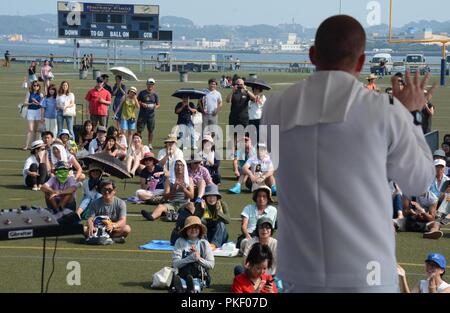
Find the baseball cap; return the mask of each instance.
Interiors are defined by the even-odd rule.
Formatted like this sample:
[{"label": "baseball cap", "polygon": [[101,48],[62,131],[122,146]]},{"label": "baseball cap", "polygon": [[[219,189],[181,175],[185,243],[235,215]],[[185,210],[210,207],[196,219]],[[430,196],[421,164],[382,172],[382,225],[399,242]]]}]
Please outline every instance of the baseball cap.
[{"label": "baseball cap", "polygon": [[439,150],[435,150],[433,154],[434,157],[443,157],[445,158],[446,156],[445,151],[441,149],[437,149]]},{"label": "baseball cap", "polygon": [[446,166],[446,162],[444,160],[440,159],[436,159],[435,161],[434,159],[434,166],[444,166],[444,167]]},{"label": "baseball cap", "polygon": [[70,138],[70,133],[68,129],[62,129],[60,133],[58,134],[58,138],[59,138],[63,135],[65,134],[69,136]]},{"label": "baseball cap", "polygon": [[266,223],[267,223],[271,226],[272,230],[274,227],[273,222],[270,218],[266,217],[262,217],[257,220],[257,226],[258,228],[262,225]]},{"label": "baseball cap", "polygon": [[100,125],[98,126],[97,127],[97,132],[102,132],[106,133],[107,131],[106,127]]},{"label": "baseball cap", "polygon": [[148,78],[146,83],[149,84],[155,84],[156,83],[155,79],[151,78]]},{"label": "baseball cap", "polygon": [[441,254],[437,253],[431,253],[433,254],[429,254],[426,259],[425,262],[427,262],[427,261],[436,263],[441,269],[445,270],[446,266],[446,261],[445,257]]}]

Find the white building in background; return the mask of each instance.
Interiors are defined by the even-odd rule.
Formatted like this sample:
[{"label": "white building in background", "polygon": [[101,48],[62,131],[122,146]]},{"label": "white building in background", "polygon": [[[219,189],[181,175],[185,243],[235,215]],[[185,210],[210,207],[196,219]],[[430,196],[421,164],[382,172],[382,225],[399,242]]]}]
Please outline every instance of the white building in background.
[{"label": "white building in background", "polygon": [[228,39],[222,39],[209,41],[204,38],[200,38],[202,39],[195,39],[196,46],[200,48],[210,49],[213,48],[217,49],[224,48],[229,44],[230,40]]},{"label": "white building in background", "polygon": [[8,35],[8,41],[13,42],[19,42],[23,41],[23,37],[22,34],[11,34],[13,35]]},{"label": "white building in background", "polygon": [[280,43],[280,50],[282,51],[286,51],[299,52],[304,50],[304,49],[299,39],[298,37],[297,39],[297,34],[293,33],[288,33],[287,43]]},{"label": "white building in background", "polygon": [[426,28],[421,31],[416,32],[415,35],[415,39],[422,40],[426,40],[433,39],[433,32],[431,28]]}]

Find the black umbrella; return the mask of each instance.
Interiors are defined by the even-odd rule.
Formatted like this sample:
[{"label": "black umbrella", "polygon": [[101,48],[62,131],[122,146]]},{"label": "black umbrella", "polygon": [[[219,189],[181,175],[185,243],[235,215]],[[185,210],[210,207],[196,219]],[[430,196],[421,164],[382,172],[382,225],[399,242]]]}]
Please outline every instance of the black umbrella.
[{"label": "black umbrella", "polygon": [[176,97],[181,99],[185,97],[187,97],[190,99],[202,99],[205,95],[206,97],[206,93],[203,91],[192,88],[182,88],[184,89],[179,89],[175,91],[172,95],[174,97]]},{"label": "black umbrella", "polygon": [[131,178],[131,176],[128,172],[125,165],[118,159],[110,155],[105,152],[100,152],[102,153],[92,154],[79,159],[87,165],[91,164],[89,163],[94,163],[103,169],[105,173],[107,173],[120,179]]},{"label": "black umbrella", "polygon": [[260,88],[263,90],[270,90],[272,87],[265,82],[264,80],[250,77],[252,78],[250,78],[246,79],[245,84],[247,86],[253,88]]}]

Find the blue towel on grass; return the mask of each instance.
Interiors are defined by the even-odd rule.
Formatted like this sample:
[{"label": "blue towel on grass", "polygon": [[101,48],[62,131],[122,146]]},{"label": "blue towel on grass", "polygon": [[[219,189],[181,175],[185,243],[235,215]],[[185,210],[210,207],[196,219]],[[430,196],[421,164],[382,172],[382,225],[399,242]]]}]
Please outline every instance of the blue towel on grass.
[{"label": "blue towel on grass", "polygon": [[170,241],[166,240],[153,240],[148,243],[139,247],[140,250],[150,250],[169,251],[173,251],[175,247],[170,245]]}]

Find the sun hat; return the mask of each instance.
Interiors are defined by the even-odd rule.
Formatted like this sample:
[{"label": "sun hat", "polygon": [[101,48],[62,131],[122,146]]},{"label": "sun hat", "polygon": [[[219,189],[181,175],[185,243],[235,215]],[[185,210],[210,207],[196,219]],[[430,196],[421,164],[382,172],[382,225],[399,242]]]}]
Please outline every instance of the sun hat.
[{"label": "sun hat", "polygon": [[145,160],[153,159],[151,160],[153,160],[153,164],[157,164],[159,161],[160,160],[156,159],[154,153],[150,152],[147,152],[143,155],[145,156],[141,159],[140,164],[145,165]]},{"label": "sun hat", "polygon": [[33,150],[37,149],[41,147],[44,147],[45,145],[43,141],[44,140],[35,140],[37,141],[33,141],[31,145],[31,150]]},{"label": "sun hat", "polygon": [[205,189],[205,194],[203,195],[203,199],[204,199],[208,196],[217,196],[220,200],[222,197],[219,192],[218,186],[214,184],[209,184],[211,185],[207,185]]},{"label": "sun hat", "polygon": [[254,185],[252,189],[253,195],[253,201],[256,202],[257,195],[259,191],[264,191],[266,192],[268,197],[269,203],[273,203],[275,201],[273,201],[271,188],[270,188],[264,184],[265,185]]},{"label": "sun hat", "polygon": [[186,230],[188,228],[192,226],[196,225],[200,226],[201,232],[200,230],[199,238],[201,238],[207,233],[207,229],[205,225],[203,225],[199,217],[195,216],[188,216],[185,221],[184,226],[179,232],[180,235],[184,235],[183,234]]}]

